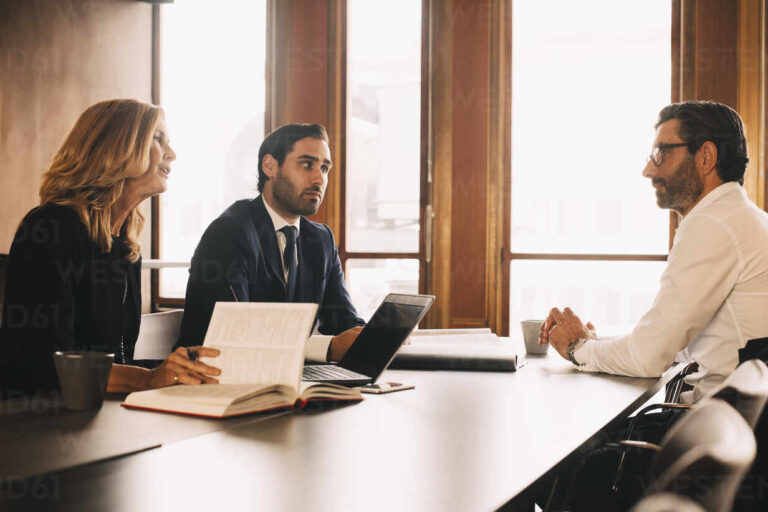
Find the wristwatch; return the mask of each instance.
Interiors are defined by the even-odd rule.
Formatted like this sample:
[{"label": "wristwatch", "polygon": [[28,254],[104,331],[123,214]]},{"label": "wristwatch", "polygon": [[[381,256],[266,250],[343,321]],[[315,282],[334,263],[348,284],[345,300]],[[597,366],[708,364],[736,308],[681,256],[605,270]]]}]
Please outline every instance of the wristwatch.
[{"label": "wristwatch", "polygon": [[568,345],[566,349],[566,353],[569,360],[575,365],[579,367],[584,365],[580,364],[574,357],[574,352],[580,348],[580,347],[589,340],[586,338],[582,338],[571,341]]}]

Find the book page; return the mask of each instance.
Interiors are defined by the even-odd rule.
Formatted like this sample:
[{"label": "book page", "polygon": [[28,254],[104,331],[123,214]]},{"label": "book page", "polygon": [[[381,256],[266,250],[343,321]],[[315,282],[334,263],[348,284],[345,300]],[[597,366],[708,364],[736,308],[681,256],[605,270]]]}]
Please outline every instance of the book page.
[{"label": "book page", "polygon": [[216,303],[203,346],[220,349],[221,353],[217,358],[200,358],[203,362],[219,368],[223,371],[217,378],[221,384],[241,384],[256,383],[285,385],[298,390],[303,366],[304,348],[317,311],[317,304],[295,303]]},{"label": "book page", "polygon": [[124,403],[146,405],[164,405],[168,403],[176,403],[180,400],[196,403],[209,404],[225,406],[277,389],[275,386],[256,387],[252,385],[232,385],[223,384],[219,385],[177,386],[171,386],[150,390],[130,393]]},{"label": "book page", "polygon": [[283,386],[263,386],[243,384],[222,384],[218,385],[173,386],[157,389],[130,393],[122,404],[128,407],[214,417],[226,417],[231,415],[262,411],[279,407],[291,407],[295,401],[295,388]]},{"label": "book page", "polygon": [[362,400],[363,398],[358,388],[344,386],[328,383],[324,383],[302,382],[300,389],[300,398],[304,400],[316,399],[339,400]]}]

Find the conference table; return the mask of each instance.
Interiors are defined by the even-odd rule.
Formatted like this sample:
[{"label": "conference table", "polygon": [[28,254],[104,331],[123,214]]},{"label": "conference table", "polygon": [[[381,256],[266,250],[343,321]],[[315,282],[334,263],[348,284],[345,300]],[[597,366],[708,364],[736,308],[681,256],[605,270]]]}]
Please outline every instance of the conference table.
[{"label": "conference table", "polygon": [[[582,373],[551,350],[546,356],[522,356],[517,372],[425,371],[387,370],[381,380],[414,383],[415,389],[380,395],[369,395],[358,404],[217,420],[126,409],[120,406],[121,397],[108,397],[100,411],[80,412],[63,410],[52,402],[11,401],[0,407],[0,509],[5,510],[317,510],[489,510],[515,504],[530,486],[555,466],[589,446],[599,432],[629,415],[659,390],[664,379],[646,379]],[[507,340],[508,346],[524,355],[521,341]]]}]

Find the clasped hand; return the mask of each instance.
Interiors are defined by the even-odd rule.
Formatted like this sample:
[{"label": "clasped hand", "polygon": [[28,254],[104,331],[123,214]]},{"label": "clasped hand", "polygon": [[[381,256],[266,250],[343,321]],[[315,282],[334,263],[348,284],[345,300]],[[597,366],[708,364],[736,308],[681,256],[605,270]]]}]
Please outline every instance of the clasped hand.
[{"label": "clasped hand", "polygon": [[561,311],[557,308],[552,308],[540,329],[538,345],[548,343],[562,356],[567,359],[566,349],[569,343],[574,340],[581,339],[596,339],[596,334],[594,325],[590,322],[583,324],[578,316],[576,316],[570,308],[566,307]]}]

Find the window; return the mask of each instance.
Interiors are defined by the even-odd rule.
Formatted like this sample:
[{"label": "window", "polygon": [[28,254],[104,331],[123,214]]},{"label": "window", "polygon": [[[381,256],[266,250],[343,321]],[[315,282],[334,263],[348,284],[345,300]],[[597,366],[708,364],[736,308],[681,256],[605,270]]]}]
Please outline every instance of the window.
[{"label": "window", "polygon": [[[420,261],[420,202],[421,170],[420,153],[421,81],[421,2],[410,0],[383,2],[372,0],[349,0],[347,4],[347,111],[345,223],[342,256],[353,301],[362,316],[368,319],[383,296],[390,292],[418,293]],[[394,36],[391,27],[398,27]]]},{"label": "window", "polygon": [[[203,232],[210,222],[235,200],[256,196],[258,149],[264,137],[266,28],[266,0],[220,0],[214,4],[205,0],[187,0],[164,7],[162,14],[161,103],[165,111],[172,145],[177,154],[167,192],[160,196],[160,256],[163,260],[189,262]],[[171,268],[160,271],[159,294],[161,298],[184,298],[188,268]]]},{"label": "window", "polygon": [[[631,327],[650,306],[663,270],[669,235],[669,213],[657,208],[652,187],[641,175],[653,137],[653,126],[658,111],[671,100],[671,6],[669,0],[615,2],[610,0],[570,1],[516,0],[513,5],[513,44],[510,311],[510,330],[514,330],[521,319],[542,318],[550,306],[570,306],[585,320],[592,320],[602,335]],[[627,91],[643,91],[630,98]]]}]

